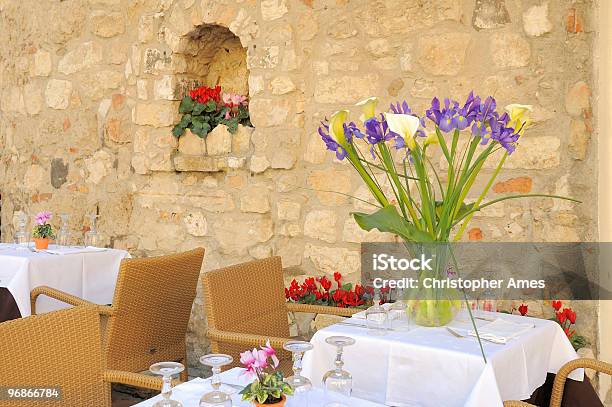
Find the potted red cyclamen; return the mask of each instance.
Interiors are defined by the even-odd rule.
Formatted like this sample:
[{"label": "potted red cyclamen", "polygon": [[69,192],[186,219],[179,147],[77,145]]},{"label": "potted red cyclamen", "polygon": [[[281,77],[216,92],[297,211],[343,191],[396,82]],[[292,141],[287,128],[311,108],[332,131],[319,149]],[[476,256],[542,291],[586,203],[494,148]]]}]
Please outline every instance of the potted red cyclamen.
[{"label": "potted red cyclamen", "polygon": [[241,353],[240,361],[245,367],[245,374],[256,379],[244,388],[240,393],[243,400],[252,402],[255,406],[260,407],[264,406],[271,407],[284,407],[286,400],[286,395],[293,395],[293,389],[289,384],[285,382],[282,372],[277,370],[279,363],[276,352],[267,341],[266,346]]}]

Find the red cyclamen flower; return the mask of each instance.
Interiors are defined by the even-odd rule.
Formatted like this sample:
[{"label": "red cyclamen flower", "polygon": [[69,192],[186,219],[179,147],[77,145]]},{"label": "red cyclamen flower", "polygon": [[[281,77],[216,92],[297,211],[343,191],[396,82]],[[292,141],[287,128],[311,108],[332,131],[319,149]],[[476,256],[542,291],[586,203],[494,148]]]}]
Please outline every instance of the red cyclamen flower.
[{"label": "red cyclamen flower", "polygon": [[563,311],[563,312],[572,325],[573,324],[574,324],[576,320],[576,312],[574,311],[570,308],[565,308]]},{"label": "red cyclamen flower", "polygon": [[523,316],[525,316],[527,314],[528,310],[528,306],[524,304],[521,304],[518,308],[519,313]]},{"label": "red cyclamen flower", "polygon": [[552,303],[552,307],[556,310],[554,311],[558,311],[560,310],[562,306],[562,302],[558,300],[553,300]]},{"label": "red cyclamen flower", "polygon": [[567,317],[565,313],[566,312],[556,312],[556,317],[559,323],[562,324],[566,321]]}]

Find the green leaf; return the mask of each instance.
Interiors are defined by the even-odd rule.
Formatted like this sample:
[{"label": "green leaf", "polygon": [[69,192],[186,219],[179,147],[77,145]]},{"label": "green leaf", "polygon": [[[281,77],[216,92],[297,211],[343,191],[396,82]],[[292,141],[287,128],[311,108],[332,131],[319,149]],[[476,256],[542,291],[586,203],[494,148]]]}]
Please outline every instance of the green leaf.
[{"label": "green leaf", "polygon": [[192,121],[192,117],[191,114],[187,114],[183,115],[180,122],[179,123],[180,126],[184,128],[187,128]]},{"label": "green leaf", "polygon": [[206,105],[201,103],[196,103],[195,108],[194,106],[192,114],[195,115],[201,115],[205,110]]},{"label": "green leaf", "polygon": [[191,113],[194,108],[194,101],[189,96],[185,96],[182,100],[179,106],[179,113]]},{"label": "green leaf", "polygon": [[179,124],[177,124],[177,125],[173,127],[172,132],[173,135],[178,138],[179,137],[183,135],[186,129]]},{"label": "green leaf", "polygon": [[212,101],[214,100],[209,100],[205,105],[205,111],[207,112],[211,112],[216,111],[217,107],[216,102]]},{"label": "green leaf", "polygon": [[228,127],[228,131],[233,134],[236,133],[236,132],[238,128],[238,121],[236,118],[233,118],[224,122],[224,124]]},{"label": "green leaf", "polygon": [[407,241],[418,242],[429,242],[433,241],[432,236],[428,233],[419,229],[409,222],[399,214],[395,206],[391,205],[387,205],[372,214],[358,213],[352,213],[355,220],[362,229],[369,231],[375,228],[382,232],[390,232],[398,235]]},{"label": "green leaf", "polygon": [[346,291],[350,291],[352,288],[352,283],[346,283],[342,285],[342,289]]}]

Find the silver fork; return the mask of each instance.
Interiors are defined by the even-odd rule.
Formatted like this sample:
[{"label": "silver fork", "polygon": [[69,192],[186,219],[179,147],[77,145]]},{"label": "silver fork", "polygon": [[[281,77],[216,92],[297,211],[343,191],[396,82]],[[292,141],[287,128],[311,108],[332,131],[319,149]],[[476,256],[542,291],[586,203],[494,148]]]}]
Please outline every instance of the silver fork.
[{"label": "silver fork", "polygon": [[[464,335],[460,333],[449,327],[445,327],[448,332],[449,332],[456,337],[460,338],[464,338],[468,339],[474,337],[472,338],[476,338],[477,337],[473,336]],[[481,340],[496,344],[503,345],[507,344],[506,343],[487,338],[480,336]]]}]

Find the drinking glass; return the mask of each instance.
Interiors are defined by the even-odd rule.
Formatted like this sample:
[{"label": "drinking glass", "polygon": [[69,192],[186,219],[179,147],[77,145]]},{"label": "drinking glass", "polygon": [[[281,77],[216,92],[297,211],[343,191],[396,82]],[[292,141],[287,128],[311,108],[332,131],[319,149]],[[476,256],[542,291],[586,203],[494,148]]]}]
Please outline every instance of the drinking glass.
[{"label": "drinking glass", "polygon": [[388,313],[386,309],[380,304],[380,291],[377,287],[374,292],[373,305],[366,310],[366,319],[368,330],[368,334],[373,335],[385,335],[387,332],[387,327]]},{"label": "drinking glass", "polygon": [[309,403],[307,394],[312,388],[312,384],[309,379],[301,375],[303,354],[307,351],[313,349],[313,345],[310,342],[294,340],[285,343],[283,347],[286,350],[292,353],[293,367],[293,375],[284,380],[293,387],[294,393],[292,397],[287,400],[287,406],[308,407]]},{"label": "drinking glass", "polygon": [[59,214],[61,221],[61,226],[58,232],[57,237],[57,244],[61,246],[69,246],[70,242],[71,234],[69,228],[69,215],[65,213]]},{"label": "drinking glass", "polygon": [[335,369],[328,371],[323,377],[323,384],[326,402],[325,407],[348,407],[348,400],[352,391],[352,375],[343,369],[344,364],[342,357],[344,347],[353,345],[356,341],[352,338],[344,336],[332,336],[325,339],[327,343],[336,347]]},{"label": "drinking glass", "polygon": [[27,218],[26,213],[20,212],[18,216],[18,228],[15,234],[14,238],[14,242],[17,246],[17,248],[26,248],[29,242],[29,236],[26,229],[27,225]]},{"label": "drinking glass", "polygon": [[159,362],[150,366],[150,372],[154,374],[161,375],[163,378],[163,384],[161,392],[163,399],[155,403],[152,407],[183,407],[183,404],[179,401],[171,399],[172,393],[172,384],[171,382],[172,376],[180,373],[184,370],[184,366],[182,364],[175,362]]},{"label": "drinking glass", "polygon": [[484,312],[497,312],[497,306],[495,292],[489,289],[483,292],[478,299],[478,309],[480,315]]},{"label": "drinking glass", "polygon": [[96,223],[96,219],[100,216],[96,214],[92,214],[87,216],[90,218],[90,229],[85,234],[84,240],[84,244],[86,247],[89,246],[95,247],[99,245],[100,241],[100,236],[97,231]]},{"label": "drinking glass", "polygon": [[220,376],[221,371],[221,367],[229,364],[233,362],[233,358],[229,355],[223,354],[210,354],[201,357],[200,360],[201,363],[212,368],[213,375],[211,379],[211,385],[213,389],[212,391],[205,394],[201,397],[199,405],[201,407],[232,407],[232,402],[231,398],[228,394],[221,390],[221,380]]},{"label": "drinking glass", "polygon": [[394,303],[389,307],[388,312],[388,317],[390,326],[393,330],[408,331],[410,328],[408,315],[406,303],[403,301],[404,296],[402,288],[396,288],[396,298]]}]

